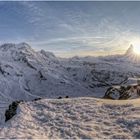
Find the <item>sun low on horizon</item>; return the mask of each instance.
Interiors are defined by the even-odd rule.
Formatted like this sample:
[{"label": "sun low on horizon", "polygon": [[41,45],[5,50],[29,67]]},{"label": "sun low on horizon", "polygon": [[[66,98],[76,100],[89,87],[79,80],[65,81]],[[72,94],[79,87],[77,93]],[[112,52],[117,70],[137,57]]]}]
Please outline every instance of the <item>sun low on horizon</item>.
[{"label": "sun low on horizon", "polygon": [[140,55],[140,46],[134,46],[134,53],[137,53],[135,54]]},{"label": "sun low on horizon", "polygon": [[140,55],[140,42],[138,43],[134,43],[133,46],[134,48],[133,49],[135,54]]}]

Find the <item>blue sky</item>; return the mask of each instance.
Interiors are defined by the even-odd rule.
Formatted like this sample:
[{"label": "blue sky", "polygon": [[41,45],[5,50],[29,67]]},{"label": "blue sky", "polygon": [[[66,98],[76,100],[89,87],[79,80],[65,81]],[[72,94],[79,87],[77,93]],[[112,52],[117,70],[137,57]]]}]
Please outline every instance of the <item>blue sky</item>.
[{"label": "blue sky", "polygon": [[129,44],[139,40],[140,32],[140,2],[97,2],[93,1],[89,2],[44,2],[28,2],[26,1],[8,2],[0,1],[0,43],[9,42],[27,42],[34,48],[38,50],[43,49],[54,52],[57,55],[67,57],[77,55],[85,56],[86,55],[102,55],[118,53],[122,53],[128,48]]}]

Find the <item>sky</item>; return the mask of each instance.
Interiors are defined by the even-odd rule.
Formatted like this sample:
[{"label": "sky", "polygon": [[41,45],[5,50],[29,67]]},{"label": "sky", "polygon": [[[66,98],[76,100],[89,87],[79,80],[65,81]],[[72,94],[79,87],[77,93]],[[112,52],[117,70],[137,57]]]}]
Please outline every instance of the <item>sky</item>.
[{"label": "sky", "polygon": [[88,2],[78,1],[77,2],[71,1],[60,2],[54,1],[50,2],[44,1],[41,2],[37,1],[10,1],[8,2],[0,1],[0,44],[10,42],[15,43],[26,42],[30,44],[35,50],[39,50],[44,49],[44,50],[53,52],[56,56],[69,57],[77,55],[82,56],[93,55],[91,56],[105,55],[109,55],[121,53],[124,53],[131,43],[140,43],[140,2],[132,2],[128,1],[124,2],[120,1],[116,2],[110,2],[92,1]]}]

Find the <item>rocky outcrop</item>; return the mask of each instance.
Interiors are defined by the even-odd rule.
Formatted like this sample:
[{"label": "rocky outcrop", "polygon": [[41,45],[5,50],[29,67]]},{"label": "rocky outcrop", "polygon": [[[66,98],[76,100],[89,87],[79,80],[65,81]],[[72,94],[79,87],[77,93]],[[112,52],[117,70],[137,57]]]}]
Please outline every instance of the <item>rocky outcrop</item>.
[{"label": "rocky outcrop", "polygon": [[114,86],[108,88],[103,98],[107,99],[120,100],[124,100],[136,97],[139,97],[140,95],[140,85],[129,85],[127,86],[120,86],[114,87],[116,86],[112,87]]},{"label": "rocky outcrop", "polygon": [[11,103],[13,104],[10,104],[8,109],[6,110],[5,115],[5,122],[6,122],[11,119],[15,114],[16,116],[16,111],[18,106],[20,102],[24,102],[22,100],[20,101],[15,101]]}]

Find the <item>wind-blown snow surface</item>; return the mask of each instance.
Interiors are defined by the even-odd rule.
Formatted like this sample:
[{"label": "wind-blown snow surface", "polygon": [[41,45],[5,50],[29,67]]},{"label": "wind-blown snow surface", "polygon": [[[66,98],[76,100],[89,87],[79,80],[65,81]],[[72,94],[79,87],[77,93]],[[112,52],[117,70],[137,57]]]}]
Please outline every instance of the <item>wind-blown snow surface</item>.
[{"label": "wind-blown snow surface", "polygon": [[140,107],[134,106],[128,101],[124,101],[124,103],[120,104],[121,101],[117,101],[116,104],[104,102],[104,101],[100,99],[91,98],[87,98],[83,98],[67,99],[60,99],[62,100],[54,99],[45,99],[34,102],[21,103],[18,109],[18,114],[15,116],[2,127],[0,133],[0,138],[49,138],[54,139],[63,138],[67,139],[68,138],[75,139],[80,138],[84,139],[97,138],[115,138],[119,139],[119,138],[123,139],[134,138],[140,138],[140,117],[139,115],[140,111]]}]

